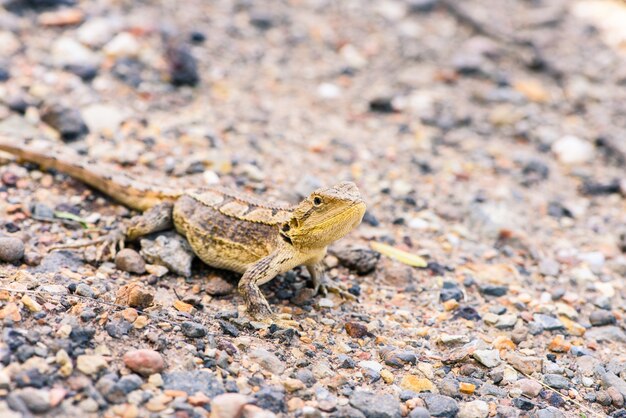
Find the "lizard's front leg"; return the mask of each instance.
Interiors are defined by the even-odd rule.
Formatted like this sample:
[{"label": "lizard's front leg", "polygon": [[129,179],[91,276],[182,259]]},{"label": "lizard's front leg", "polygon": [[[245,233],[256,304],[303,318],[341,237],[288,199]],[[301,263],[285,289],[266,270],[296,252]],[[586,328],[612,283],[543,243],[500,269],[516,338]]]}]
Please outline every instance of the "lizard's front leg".
[{"label": "lizard's front leg", "polygon": [[132,218],[100,238],[80,243],[56,246],[49,250],[76,248],[81,248],[93,245],[98,245],[96,256],[97,261],[101,259],[105,251],[108,250],[112,258],[116,255],[118,248],[123,249],[125,240],[133,241],[140,237],[148,234],[165,230],[173,227],[172,214],[173,204],[170,202],[164,202],[154,206],[142,214]]},{"label": "lizard's front leg", "polygon": [[340,287],[333,281],[326,277],[325,268],[321,260],[312,264],[306,266],[312,280],[315,294],[321,294],[325,296],[329,292],[335,293],[346,299],[355,300],[355,296]]},{"label": "lizard's front leg", "polygon": [[291,260],[291,256],[284,254],[280,251],[276,251],[253,264],[246,270],[239,282],[238,289],[246,305],[246,309],[249,314],[258,321],[292,327],[298,325],[297,322],[285,320],[273,314],[269,304],[259,288],[259,286],[272,280],[276,275],[285,270],[285,265]]}]

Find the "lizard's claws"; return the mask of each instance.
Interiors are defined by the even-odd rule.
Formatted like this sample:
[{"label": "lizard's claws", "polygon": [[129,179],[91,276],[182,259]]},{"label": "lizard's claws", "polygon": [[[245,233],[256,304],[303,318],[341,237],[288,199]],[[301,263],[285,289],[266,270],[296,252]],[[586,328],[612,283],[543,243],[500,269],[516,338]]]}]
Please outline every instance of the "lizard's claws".
[{"label": "lizard's claws", "polygon": [[318,294],[323,296],[327,296],[329,292],[334,293],[338,295],[344,299],[353,301],[357,300],[356,296],[351,293],[347,291],[331,280],[325,279],[321,282],[316,284],[314,290],[316,295]]},{"label": "lizard's claws", "polygon": [[287,329],[291,328],[296,329],[302,329],[299,323],[291,318],[291,315],[287,314],[275,314],[271,314],[262,316],[256,315],[254,316],[255,320],[268,326],[275,325],[281,328]]},{"label": "lizard's claws", "polygon": [[68,249],[82,248],[94,245],[97,246],[95,261],[98,262],[102,260],[105,253],[108,249],[108,255],[113,259],[117,253],[118,249],[120,250],[124,249],[125,241],[125,232],[121,229],[114,229],[105,235],[99,238],[80,243],[76,243],[53,246],[49,248],[49,251]]}]

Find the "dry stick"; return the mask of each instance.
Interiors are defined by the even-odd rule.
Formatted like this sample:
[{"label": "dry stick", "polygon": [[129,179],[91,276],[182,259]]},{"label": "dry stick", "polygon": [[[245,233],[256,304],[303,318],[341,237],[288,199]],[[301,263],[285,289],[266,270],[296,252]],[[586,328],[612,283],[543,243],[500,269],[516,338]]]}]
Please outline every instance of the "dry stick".
[{"label": "dry stick", "polygon": [[[39,290],[21,290],[4,287],[0,287],[0,291],[6,291],[10,293],[27,293],[37,295],[46,295],[56,297],[73,297],[85,301],[116,308],[121,310],[129,308],[129,306],[113,303],[75,294],[59,294],[57,293]],[[139,313],[147,316],[155,320],[168,323],[174,326],[181,326],[180,322],[158,317],[157,315],[145,311],[141,309],[133,308]]]},{"label": "dry stick", "polygon": [[546,384],[531,376],[523,372],[519,372],[527,378],[536,382],[543,386],[547,390],[559,395],[586,412],[596,416],[604,418],[608,417],[607,415],[594,411],[588,407],[582,404],[568,395],[564,395],[559,392]]}]

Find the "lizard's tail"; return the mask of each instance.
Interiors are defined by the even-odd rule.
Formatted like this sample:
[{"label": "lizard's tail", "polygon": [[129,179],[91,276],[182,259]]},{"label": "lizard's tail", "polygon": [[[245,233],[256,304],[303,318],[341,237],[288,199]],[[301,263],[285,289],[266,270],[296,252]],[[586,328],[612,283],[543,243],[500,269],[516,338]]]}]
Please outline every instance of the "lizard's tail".
[{"label": "lizard's tail", "polygon": [[4,151],[15,156],[20,160],[35,163],[45,168],[51,168],[75,178],[87,184],[120,202],[129,208],[144,211],[161,202],[174,200],[181,195],[181,191],[145,184],[132,179],[123,174],[117,173],[111,168],[107,168],[97,165],[95,161],[81,155],[68,148],[59,146],[49,141],[32,141],[28,142],[15,140],[0,136],[0,151]]}]

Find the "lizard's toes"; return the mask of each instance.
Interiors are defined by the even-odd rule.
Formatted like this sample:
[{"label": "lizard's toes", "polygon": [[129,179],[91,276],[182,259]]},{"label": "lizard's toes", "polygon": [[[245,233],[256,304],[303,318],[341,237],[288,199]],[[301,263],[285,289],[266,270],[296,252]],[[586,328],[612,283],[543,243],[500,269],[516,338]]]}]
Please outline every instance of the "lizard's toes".
[{"label": "lizard's toes", "polygon": [[320,284],[317,294],[325,296],[329,293],[334,293],[347,300],[353,301],[357,300],[357,297],[351,293],[345,290],[336,284],[331,282]]}]

